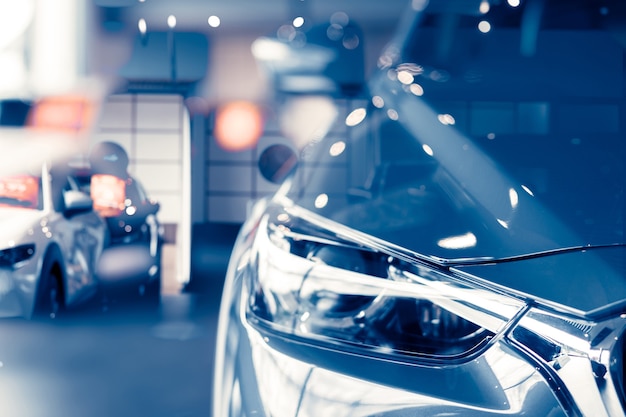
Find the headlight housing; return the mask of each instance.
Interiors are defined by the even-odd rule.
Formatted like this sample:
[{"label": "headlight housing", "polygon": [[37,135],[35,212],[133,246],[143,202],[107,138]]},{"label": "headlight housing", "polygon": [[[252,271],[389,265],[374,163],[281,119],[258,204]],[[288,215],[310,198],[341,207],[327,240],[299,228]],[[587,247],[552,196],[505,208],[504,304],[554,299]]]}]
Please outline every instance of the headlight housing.
[{"label": "headlight housing", "polygon": [[0,251],[0,267],[4,267],[15,268],[19,267],[21,263],[31,258],[35,253],[35,244],[25,244],[17,246],[1,250]]},{"label": "headlight housing", "polygon": [[398,355],[429,360],[463,360],[477,353],[499,334],[524,305],[518,300],[468,285],[460,280],[451,279],[446,273],[419,262],[410,262],[408,254],[383,252],[328,233],[299,218],[284,212],[277,212],[261,221],[254,246],[248,292],[247,319],[255,326],[314,343],[341,349],[359,350],[376,355]]}]

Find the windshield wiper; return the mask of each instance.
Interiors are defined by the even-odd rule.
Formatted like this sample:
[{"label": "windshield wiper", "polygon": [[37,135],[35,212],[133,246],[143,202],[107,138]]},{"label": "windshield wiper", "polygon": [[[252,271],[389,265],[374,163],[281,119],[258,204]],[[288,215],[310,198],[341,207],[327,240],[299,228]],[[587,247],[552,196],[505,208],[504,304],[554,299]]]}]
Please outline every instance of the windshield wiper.
[{"label": "windshield wiper", "polygon": [[486,257],[462,258],[456,258],[450,259],[440,258],[439,261],[444,267],[471,266],[480,265],[497,264],[532,259],[544,257],[553,255],[587,251],[587,250],[591,250],[622,247],[626,247],[626,243],[612,243],[610,244],[586,245],[574,246],[548,250],[513,256],[500,258]]}]

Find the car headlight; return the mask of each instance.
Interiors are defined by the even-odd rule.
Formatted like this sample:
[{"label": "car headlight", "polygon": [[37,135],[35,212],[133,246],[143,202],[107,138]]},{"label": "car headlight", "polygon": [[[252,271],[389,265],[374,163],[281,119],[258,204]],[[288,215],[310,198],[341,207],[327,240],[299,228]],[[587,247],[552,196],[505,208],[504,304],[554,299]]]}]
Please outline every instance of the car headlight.
[{"label": "car headlight", "polygon": [[269,206],[257,225],[249,254],[244,284],[246,322],[270,341],[273,336],[331,350],[435,366],[468,363],[501,339],[543,375],[565,409],[585,415],[620,415],[626,402],[624,368],[626,315],[614,309],[594,319],[580,317],[551,305],[539,303],[528,296],[486,283],[450,265],[418,255],[335,223],[295,205]]},{"label": "car headlight", "polygon": [[0,251],[0,267],[19,267],[19,264],[29,259],[34,255],[35,251],[35,244],[25,244],[1,250]]},{"label": "car headlight", "polygon": [[468,285],[426,265],[408,261],[408,257],[376,250],[333,236],[285,213],[279,213],[271,219],[267,217],[260,223],[254,246],[255,259],[250,276],[247,307],[248,320],[256,326],[310,342],[352,349],[361,349],[377,354],[398,354],[433,359],[465,358],[489,343],[521,309],[522,303],[518,300]]}]

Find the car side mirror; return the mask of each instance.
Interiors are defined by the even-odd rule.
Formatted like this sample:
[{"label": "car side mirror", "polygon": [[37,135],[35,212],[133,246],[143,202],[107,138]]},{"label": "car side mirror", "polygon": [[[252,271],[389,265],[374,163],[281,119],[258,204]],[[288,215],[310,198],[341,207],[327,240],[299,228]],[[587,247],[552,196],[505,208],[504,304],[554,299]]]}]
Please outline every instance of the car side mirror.
[{"label": "car side mirror", "polygon": [[160,209],[160,203],[156,201],[149,201],[147,205],[147,214],[150,215],[156,215]]},{"label": "car side mirror", "polygon": [[258,163],[259,170],[264,178],[272,183],[279,184],[296,168],[298,161],[298,157],[292,148],[286,145],[280,144],[276,144],[270,146],[264,150],[260,156]]},{"label": "car side mirror", "polygon": [[64,214],[67,218],[77,214],[87,212],[93,210],[93,201],[90,196],[80,191],[76,190],[69,190],[64,192]]}]

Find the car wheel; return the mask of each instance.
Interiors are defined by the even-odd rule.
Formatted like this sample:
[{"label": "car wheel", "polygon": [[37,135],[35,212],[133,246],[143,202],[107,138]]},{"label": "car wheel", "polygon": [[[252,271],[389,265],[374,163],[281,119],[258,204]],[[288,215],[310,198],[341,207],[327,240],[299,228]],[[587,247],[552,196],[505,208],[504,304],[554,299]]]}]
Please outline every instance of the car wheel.
[{"label": "car wheel", "polygon": [[58,317],[64,308],[64,300],[62,282],[62,273],[59,264],[53,255],[48,255],[44,261],[40,278],[34,314],[36,318],[45,319],[54,319]]},{"label": "car wheel", "polygon": [[140,287],[139,292],[144,305],[150,309],[159,307],[161,300],[161,280],[160,276],[151,281],[147,284]]}]

